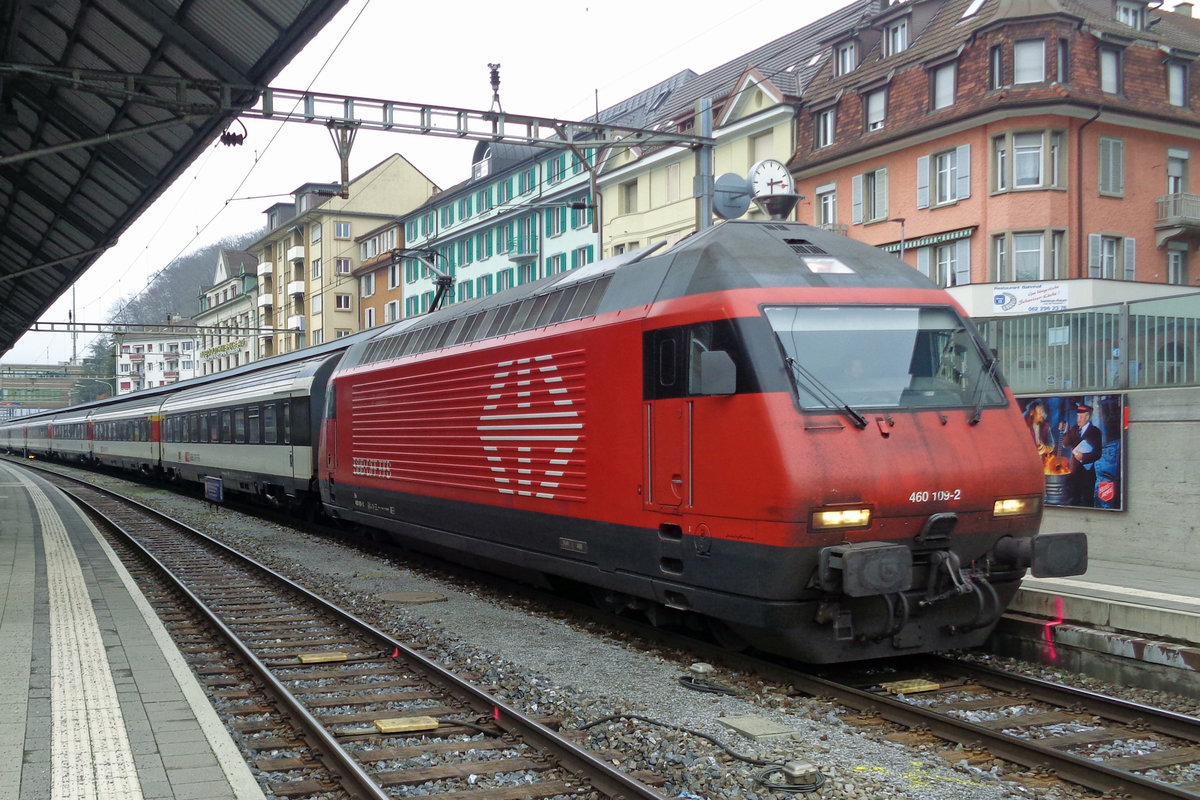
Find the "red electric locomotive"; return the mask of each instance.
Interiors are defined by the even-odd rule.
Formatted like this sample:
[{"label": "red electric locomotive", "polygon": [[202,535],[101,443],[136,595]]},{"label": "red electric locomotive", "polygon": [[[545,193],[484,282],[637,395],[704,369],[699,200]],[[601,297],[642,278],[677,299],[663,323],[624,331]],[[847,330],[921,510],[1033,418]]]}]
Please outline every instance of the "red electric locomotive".
[{"label": "red electric locomotive", "polygon": [[592,587],[598,597],[656,615],[701,618],[757,647],[814,662],[833,662],[977,645],[987,636],[1030,565],[1038,576],[1080,574],[1087,564],[1084,534],[1037,536],[1044,485],[1040,464],[992,356],[952,299],[905,263],[869,246],[798,223],[726,222],[691,237],[664,254],[640,251],[391,326],[349,348],[331,379],[317,469],[322,500],[332,515],[386,531],[401,540],[499,569],[515,568]]}]

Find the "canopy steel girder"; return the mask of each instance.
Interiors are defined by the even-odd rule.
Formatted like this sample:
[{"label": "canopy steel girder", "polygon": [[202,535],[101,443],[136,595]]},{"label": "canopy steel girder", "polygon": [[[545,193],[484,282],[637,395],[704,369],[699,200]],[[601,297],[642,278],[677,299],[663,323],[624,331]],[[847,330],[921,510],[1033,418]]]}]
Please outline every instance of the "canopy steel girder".
[{"label": "canopy steel girder", "polygon": [[283,334],[296,332],[295,328],[284,328],[241,326],[234,328],[177,323],[165,324],[139,323],[108,323],[36,321],[27,330],[31,332],[72,332],[86,334],[138,335],[159,336],[166,338],[174,336],[207,333],[226,336],[245,334]]},{"label": "canopy steel girder", "polygon": [[680,146],[696,150],[715,144],[714,138],[663,130],[646,129],[587,121],[570,121],[543,117],[341,95],[253,86],[214,80],[195,80],[140,74],[0,63],[0,75],[11,80],[33,80],[165,109],[178,114],[222,116],[228,114],[286,122],[298,122],[483,141],[531,145],[554,149],[621,147]]}]

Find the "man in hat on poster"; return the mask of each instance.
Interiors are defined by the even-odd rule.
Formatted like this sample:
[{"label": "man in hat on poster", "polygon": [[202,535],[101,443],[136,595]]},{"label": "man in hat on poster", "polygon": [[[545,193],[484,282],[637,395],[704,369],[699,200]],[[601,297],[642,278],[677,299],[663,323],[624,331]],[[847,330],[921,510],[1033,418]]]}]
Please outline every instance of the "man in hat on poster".
[{"label": "man in hat on poster", "polygon": [[1081,402],[1075,407],[1077,422],[1067,431],[1062,442],[1063,447],[1070,452],[1070,474],[1068,480],[1069,505],[1090,507],[1094,505],[1096,478],[1094,464],[1102,455],[1103,437],[1101,432],[1091,421],[1093,408]]}]

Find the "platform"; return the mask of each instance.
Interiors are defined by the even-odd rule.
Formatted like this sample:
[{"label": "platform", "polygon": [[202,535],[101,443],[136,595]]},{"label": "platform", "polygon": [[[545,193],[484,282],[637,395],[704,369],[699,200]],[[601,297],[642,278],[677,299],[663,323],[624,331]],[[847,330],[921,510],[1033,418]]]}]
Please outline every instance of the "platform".
[{"label": "platform", "polygon": [[1200,699],[1200,575],[1191,571],[1113,562],[1093,559],[1085,576],[1054,579],[1027,578],[991,642],[997,651],[1067,668],[1133,686],[1162,689]]},{"label": "platform", "polygon": [[127,572],[87,519],[58,491],[27,471],[0,461],[0,799],[33,800],[85,797],[118,800],[187,800],[265,797],[247,765],[169,636]]}]

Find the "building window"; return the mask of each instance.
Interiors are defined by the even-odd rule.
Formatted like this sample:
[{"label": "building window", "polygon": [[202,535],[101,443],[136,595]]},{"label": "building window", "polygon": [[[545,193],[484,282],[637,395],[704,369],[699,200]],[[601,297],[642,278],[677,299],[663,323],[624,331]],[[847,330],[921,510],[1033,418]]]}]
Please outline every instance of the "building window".
[{"label": "building window", "polygon": [[351,295],[347,294],[335,294],[335,310],[351,310]]},{"label": "building window", "polygon": [[833,144],[836,124],[836,108],[830,108],[823,111],[817,112],[814,116],[815,144],[816,148],[822,148]]},{"label": "building window", "polygon": [[349,329],[335,329],[335,338],[339,339],[351,335],[352,331]]},{"label": "building window", "polygon": [[1070,61],[1069,54],[1069,41],[1064,38],[1057,39],[1056,54],[1056,80],[1061,84],[1067,84],[1069,80]]},{"label": "building window", "polygon": [[904,51],[908,46],[908,19],[904,18],[888,25],[885,27],[883,36],[884,56],[890,56]]},{"label": "building window", "polygon": [[970,283],[970,239],[962,239],[957,241],[935,246],[919,248],[917,252],[917,269],[941,287],[950,287]]},{"label": "building window", "polygon": [[924,208],[952,203],[970,197],[970,145],[963,145],[958,147],[918,158],[917,165],[917,208]]},{"label": "building window", "polygon": [[952,63],[941,66],[933,70],[931,74],[931,106],[933,110],[937,110],[948,107],[954,104],[956,97],[957,65]]},{"label": "building window", "polygon": [[851,41],[837,46],[836,51],[836,75],[841,76],[847,74],[852,71],[857,67],[858,60],[857,55],[857,42]]},{"label": "building window", "polygon": [[1099,191],[1101,195],[1116,196],[1124,196],[1124,140],[1115,138],[1101,137],[1099,141]]},{"label": "building window", "polygon": [[560,253],[546,257],[546,274],[551,275],[558,274],[566,271],[566,258],[565,254]]},{"label": "building window", "polygon": [[1116,94],[1121,92],[1122,84],[1122,68],[1120,51],[1112,48],[1101,48],[1099,52],[1100,86],[1104,93]]},{"label": "building window", "polygon": [[557,236],[563,233],[566,213],[566,206],[545,209],[545,235],[549,237]]},{"label": "building window", "polygon": [[376,322],[376,308],[365,308],[363,311],[364,328],[371,328],[375,326]]},{"label": "building window", "polygon": [[1060,230],[1009,233],[996,235],[992,241],[992,255],[991,278],[997,282],[1050,280],[1064,277],[1065,271],[1065,232]]},{"label": "building window", "polygon": [[1016,41],[1014,45],[1014,84],[1020,84],[1041,83],[1045,81],[1045,42],[1041,39]]},{"label": "building window", "polygon": [[314,222],[311,226],[311,242],[314,243],[320,242],[322,238],[322,225],[318,222]]},{"label": "building window", "polygon": [[384,321],[389,323],[397,321],[399,318],[399,309],[400,305],[398,299],[387,303],[384,310]]},{"label": "building window", "polygon": [[345,239],[350,237],[350,222],[335,222],[335,238]]},{"label": "building window", "polygon": [[885,88],[869,92],[865,98],[865,108],[866,130],[871,131],[880,129],[884,126],[886,118],[887,92]]},{"label": "building window", "polygon": [[816,188],[815,193],[815,225],[830,230],[837,222],[836,184],[827,184]]},{"label": "building window", "polygon": [[1062,166],[1064,156],[1063,135],[1060,131],[1038,131],[1002,134],[993,138],[993,186],[995,191],[1006,191],[1010,189],[1032,189],[1054,187],[1061,188]]},{"label": "building window", "polygon": [[323,307],[323,294],[317,293],[312,296],[310,304],[310,310],[313,315],[322,313]]},{"label": "building window", "polygon": [[393,262],[388,266],[388,286],[389,290],[395,289],[400,285],[401,279],[401,264]]},{"label": "building window", "polygon": [[375,292],[375,273],[370,273],[360,277],[360,296],[364,298],[371,297]]},{"label": "building window", "polygon": [[1187,192],[1188,186],[1187,172],[1188,162],[1188,151],[1173,148],[1168,151],[1167,166],[1167,178],[1166,193],[1170,195],[1178,195]]},{"label": "building window", "polygon": [[637,180],[634,180],[620,185],[620,213],[625,214],[636,213],[638,208]]},{"label": "building window", "polygon": [[1146,10],[1144,3],[1133,0],[1117,0],[1116,9],[1116,20],[1138,30],[1145,30]]},{"label": "building window", "polygon": [[1135,280],[1136,268],[1136,242],[1134,238],[1096,233],[1088,235],[1088,278]]},{"label": "building window", "polygon": [[594,249],[592,245],[589,245],[577,248],[572,252],[572,259],[571,268],[577,268],[592,263],[594,259]]},{"label": "building window", "polygon": [[336,261],[336,271],[338,275],[349,275],[351,272],[351,263],[349,259],[343,258],[338,258]]},{"label": "building window", "polygon": [[1003,48],[999,45],[994,45],[989,50],[989,90],[996,90],[1004,87],[1003,66]]},{"label": "building window", "polygon": [[882,168],[854,176],[852,182],[852,222],[858,224],[887,219],[888,213],[887,193],[888,189],[887,168]]},{"label": "building window", "polygon": [[311,275],[312,279],[319,279],[322,274],[322,270],[321,259],[314,259],[311,264]]},{"label": "building window", "polygon": [[1166,66],[1167,86],[1167,97],[1170,104],[1177,107],[1186,107],[1188,92],[1188,70],[1187,65],[1179,62],[1168,62]]},{"label": "building window", "polygon": [[1169,243],[1167,253],[1167,283],[1174,285],[1189,285],[1188,266],[1188,248],[1187,244]]}]

